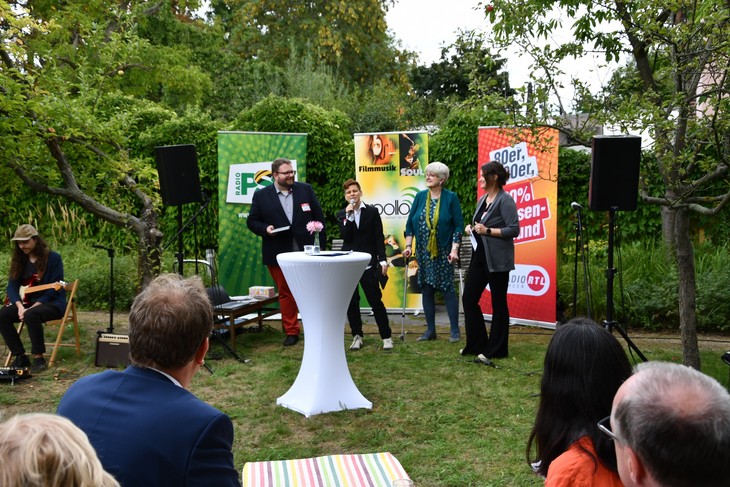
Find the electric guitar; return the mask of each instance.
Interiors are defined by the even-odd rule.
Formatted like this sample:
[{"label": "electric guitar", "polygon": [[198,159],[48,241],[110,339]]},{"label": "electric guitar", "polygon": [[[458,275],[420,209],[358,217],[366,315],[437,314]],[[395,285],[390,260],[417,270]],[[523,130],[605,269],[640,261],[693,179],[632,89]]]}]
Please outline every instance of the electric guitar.
[{"label": "electric guitar", "polygon": [[[57,292],[68,284],[64,281],[59,281],[52,283],[40,285],[33,285],[33,283],[37,278],[36,274],[27,281],[31,283],[20,286],[19,293],[21,300],[24,304],[28,304],[26,297],[27,294],[44,291],[44,290],[53,289]],[[8,297],[6,295],[5,305],[11,304]]]}]

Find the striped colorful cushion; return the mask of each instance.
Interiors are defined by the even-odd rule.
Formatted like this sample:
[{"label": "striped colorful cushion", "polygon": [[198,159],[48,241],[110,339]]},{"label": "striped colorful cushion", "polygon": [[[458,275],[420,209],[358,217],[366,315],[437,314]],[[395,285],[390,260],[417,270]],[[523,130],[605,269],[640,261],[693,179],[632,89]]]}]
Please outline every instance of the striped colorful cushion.
[{"label": "striped colorful cushion", "polygon": [[409,478],[397,459],[387,451],[382,453],[342,455],[333,455],[314,458],[261,462],[249,462],[244,465],[242,480],[244,487],[391,487],[393,480]]}]

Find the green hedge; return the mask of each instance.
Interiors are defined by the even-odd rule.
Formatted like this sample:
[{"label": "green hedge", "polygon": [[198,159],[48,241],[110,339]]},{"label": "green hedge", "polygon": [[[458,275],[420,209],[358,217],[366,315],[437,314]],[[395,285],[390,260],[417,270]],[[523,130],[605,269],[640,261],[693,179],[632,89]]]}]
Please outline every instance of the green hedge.
[{"label": "green hedge", "polygon": [[[679,321],[678,310],[678,277],[672,261],[662,243],[652,240],[625,244],[614,251],[614,266],[618,271],[614,279],[614,319],[624,325],[649,330],[677,330]],[[730,332],[730,303],[726,298],[730,282],[730,274],[726,271],[730,266],[730,249],[729,245],[715,246],[706,244],[696,246],[695,255],[697,275],[697,326],[700,333]],[[589,284],[592,297],[591,304],[593,318],[600,321],[606,318],[607,292],[607,262],[605,245],[596,244],[594,249],[589,247]],[[568,307],[566,314],[568,318],[572,317],[574,255],[567,252],[562,257],[558,270],[558,287],[562,300]],[[577,315],[588,315],[582,263],[579,258],[578,271]]]}]

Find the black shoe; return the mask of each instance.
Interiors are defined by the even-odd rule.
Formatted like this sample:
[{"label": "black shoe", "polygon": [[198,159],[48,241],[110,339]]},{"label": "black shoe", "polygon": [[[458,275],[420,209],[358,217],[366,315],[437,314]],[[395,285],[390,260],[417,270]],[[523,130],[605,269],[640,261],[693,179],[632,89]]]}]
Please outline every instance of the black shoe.
[{"label": "black shoe", "polygon": [[283,343],[284,346],[292,346],[298,343],[299,337],[298,335],[287,335]]},{"label": "black shoe", "polygon": [[15,357],[14,361],[12,363],[12,367],[17,368],[26,368],[30,367],[31,363],[29,358],[27,355],[23,354]]},{"label": "black shoe", "polygon": [[474,359],[474,363],[482,364],[488,366],[492,367],[496,367],[496,365],[488,358],[484,355],[480,354]]},{"label": "black shoe", "polygon": [[37,373],[47,369],[48,367],[44,358],[42,357],[37,357],[33,359],[33,363],[31,367],[30,368],[31,372]]}]

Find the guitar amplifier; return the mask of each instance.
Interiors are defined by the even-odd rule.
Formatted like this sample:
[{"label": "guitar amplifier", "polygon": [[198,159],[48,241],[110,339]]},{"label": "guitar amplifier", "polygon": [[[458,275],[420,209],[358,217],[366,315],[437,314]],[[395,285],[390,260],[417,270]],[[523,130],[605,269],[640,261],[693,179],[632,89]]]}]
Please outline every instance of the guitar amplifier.
[{"label": "guitar amplifier", "polygon": [[127,335],[98,332],[97,336],[95,365],[99,367],[120,367],[129,365],[131,362],[129,356],[129,339]]}]

